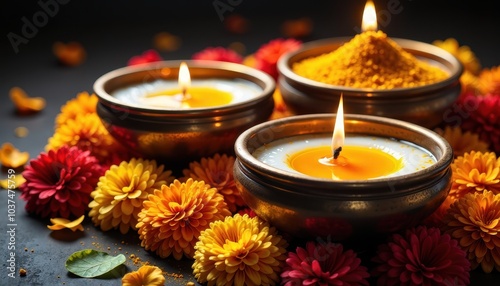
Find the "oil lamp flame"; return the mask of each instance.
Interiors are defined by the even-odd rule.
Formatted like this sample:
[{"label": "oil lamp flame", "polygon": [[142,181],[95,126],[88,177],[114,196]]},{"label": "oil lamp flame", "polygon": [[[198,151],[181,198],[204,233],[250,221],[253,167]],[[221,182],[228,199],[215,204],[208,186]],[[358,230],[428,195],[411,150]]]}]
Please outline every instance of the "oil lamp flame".
[{"label": "oil lamp flame", "polygon": [[345,134],[344,127],[344,123],[343,100],[343,96],[341,95],[337,112],[335,124],[333,132],[332,141],[332,147],[333,159],[337,159],[344,144]]},{"label": "oil lamp flame", "polygon": [[184,62],[182,62],[179,69],[178,84],[181,91],[183,100],[187,100],[189,97],[187,91],[191,84],[191,79],[189,70],[187,64]]},{"label": "oil lamp flame", "polygon": [[371,0],[368,0],[365,5],[365,6],[362,18],[362,30],[363,32],[368,31],[376,31],[378,27],[377,26],[377,19],[376,12],[374,4]]}]

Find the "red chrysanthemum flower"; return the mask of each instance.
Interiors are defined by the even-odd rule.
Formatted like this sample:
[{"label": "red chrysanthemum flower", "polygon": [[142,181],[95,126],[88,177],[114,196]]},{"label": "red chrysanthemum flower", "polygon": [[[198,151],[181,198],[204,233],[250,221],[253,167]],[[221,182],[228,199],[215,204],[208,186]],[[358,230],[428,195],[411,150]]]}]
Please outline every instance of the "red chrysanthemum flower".
[{"label": "red chrysanthemum flower", "polygon": [[278,60],[281,56],[287,52],[297,50],[301,46],[301,42],[297,40],[293,39],[275,39],[263,45],[259,48],[255,54],[255,66],[256,68],[265,72],[272,76],[276,80],[278,76],[278,73],[276,65]]},{"label": "red chrysanthemum flower", "polygon": [[154,49],[151,49],[144,51],[141,55],[137,55],[130,58],[127,64],[129,66],[154,62],[161,61],[163,60],[159,53],[155,50]]},{"label": "red chrysanthemum flower", "polygon": [[464,94],[459,99],[456,106],[454,107],[456,114],[447,117],[448,119],[457,121],[460,123],[462,130],[478,134],[480,139],[488,143],[489,143],[489,149],[500,155],[500,116],[498,112],[500,109],[500,95],[492,95],[478,96],[471,94]]},{"label": "red chrysanthemum flower", "polygon": [[191,57],[195,60],[205,60],[220,61],[238,63],[243,63],[243,57],[231,49],[227,49],[223,47],[209,47],[195,54]]},{"label": "red chrysanthemum flower", "polygon": [[240,214],[242,216],[246,214],[247,215],[251,218],[252,218],[257,216],[255,212],[251,209],[247,207],[247,208],[240,209],[238,212],[238,214]]},{"label": "red chrysanthemum flower", "polygon": [[438,228],[428,228],[424,226],[418,226],[420,227],[408,229],[404,235],[397,234],[393,234],[387,244],[383,244],[378,247],[377,254],[372,261],[378,264],[371,273],[374,277],[378,277],[377,285],[468,285],[470,281],[470,263],[467,258],[465,252],[458,246],[458,242],[450,237],[448,234],[442,234]]},{"label": "red chrysanthemum flower", "polygon": [[46,153],[42,153],[35,159],[31,160],[29,165],[25,169],[22,174],[26,181],[19,189],[22,193],[21,197],[27,201],[26,210],[30,213],[34,213],[43,217],[59,217],[63,218],[78,217],[84,215],[90,201],[90,194],[96,186],[100,176],[103,174],[103,170],[95,156],[91,156],[89,151],[83,151],[75,147],[70,147],[64,146],[56,150],[51,150]]},{"label": "red chrysanthemum flower", "polygon": [[289,286],[296,285],[369,285],[367,279],[370,276],[366,267],[361,266],[361,259],[358,258],[355,252],[351,250],[343,251],[343,246],[332,242],[322,243],[308,242],[305,249],[297,246],[296,252],[289,252],[286,260],[286,264],[281,275],[282,279],[281,284]]}]

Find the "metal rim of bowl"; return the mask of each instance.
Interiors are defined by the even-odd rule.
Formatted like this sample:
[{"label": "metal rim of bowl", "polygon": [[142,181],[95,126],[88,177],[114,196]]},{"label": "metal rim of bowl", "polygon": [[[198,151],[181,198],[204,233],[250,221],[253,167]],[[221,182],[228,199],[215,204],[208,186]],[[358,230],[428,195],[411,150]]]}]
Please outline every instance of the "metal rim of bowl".
[{"label": "metal rim of bowl", "polygon": [[[453,159],[453,149],[443,137],[430,130],[415,124],[394,119],[375,116],[354,114],[345,116],[344,120],[346,124],[362,121],[371,124],[379,124],[401,128],[420,136],[430,139],[434,146],[439,149],[441,154],[436,154],[423,146],[420,146],[433,154],[437,159],[436,163],[424,169],[405,175],[367,180],[349,180],[335,181],[326,179],[312,178],[306,175],[291,173],[268,165],[256,159],[249,149],[250,140],[264,134],[268,131],[284,129],[286,126],[310,120],[333,120],[335,114],[306,114],[268,121],[255,126],[242,133],[235,142],[235,152],[239,166],[244,168],[243,173],[253,172],[252,176],[267,183],[271,181],[284,185],[292,181],[294,185],[303,187],[301,192],[309,192],[314,195],[333,197],[350,197],[377,198],[396,195],[391,191],[387,191],[389,185],[399,185],[406,191],[398,191],[398,196],[404,196],[421,190],[415,187],[416,182],[420,186],[430,184],[429,177],[433,177],[437,180],[445,176],[450,170],[450,165]],[[325,189],[334,189],[339,190],[334,192],[321,192]],[[287,137],[283,136],[272,138],[269,142]],[[250,146],[256,149],[268,142],[260,142],[260,146]],[[309,189],[308,187],[318,188],[319,192]],[[306,130],[303,134],[319,134],[317,133],[310,133]],[[363,193],[364,187],[370,190]],[[414,140],[405,140],[415,144]],[[287,192],[296,192],[292,190],[283,190]],[[377,133],[378,136],[385,136]],[[355,190],[362,192],[353,192]]]},{"label": "metal rim of bowl", "polygon": [[[429,85],[406,88],[378,89],[346,87],[319,82],[299,75],[292,71],[291,66],[293,62],[332,51],[326,47],[335,45],[339,46],[353,38],[343,37],[337,37],[308,42],[297,50],[286,53],[280,57],[277,63],[277,68],[279,72],[287,81],[291,81],[295,85],[302,85],[322,91],[335,91],[342,92],[351,96],[365,96],[368,94],[374,97],[391,97],[396,98],[401,96],[401,94],[419,94],[428,92],[443,88],[457,82],[463,72],[463,66],[457,58],[445,50],[433,45],[426,43],[412,40],[397,38],[390,38],[404,49],[414,55],[438,61],[449,69],[450,76],[444,80]],[[323,53],[312,54],[316,50],[324,50]],[[304,54],[311,54],[305,57]]]},{"label": "metal rim of bowl", "polygon": [[[161,115],[172,116],[191,116],[198,117],[220,115],[227,113],[238,113],[263,102],[273,95],[276,85],[274,79],[269,75],[261,71],[245,65],[234,63],[217,61],[193,60],[175,60],[173,61],[163,61],[143,64],[125,67],[113,70],[101,76],[94,82],[93,89],[101,103],[111,109],[124,110],[142,117],[150,115],[161,116]],[[181,62],[186,62],[190,69],[191,75],[195,75],[201,70],[206,78],[215,77],[218,75],[208,76],[208,71],[217,71],[227,75],[223,78],[235,78],[228,75],[234,75],[238,78],[249,80],[258,85],[264,90],[256,97],[249,100],[238,103],[206,108],[191,108],[188,110],[147,107],[147,108],[132,104],[127,104],[113,97],[108,91],[116,89],[115,85],[117,85],[126,77],[136,77],[142,75],[146,75],[153,79],[160,78],[155,75],[161,74],[161,70],[166,68],[178,72],[179,67]],[[129,83],[129,84],[140,83],[140,81]]]}]

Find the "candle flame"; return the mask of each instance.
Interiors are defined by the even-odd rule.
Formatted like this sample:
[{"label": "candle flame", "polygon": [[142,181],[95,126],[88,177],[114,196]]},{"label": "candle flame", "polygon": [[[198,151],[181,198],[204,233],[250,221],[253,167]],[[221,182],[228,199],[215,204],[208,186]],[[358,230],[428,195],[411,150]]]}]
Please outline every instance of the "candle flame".
[{"label": "candle flame", "polygon": [[182,94],[184,100],[188,99],[187,98],[187,89],[190,87],[191,83],[191,79],[189,70],[187,64],[183,61],[180,65],[178,79],[178,84]]},{"label": "candle flame", "polygon": [[376,31],[378,27],[377,26],[377,19],[375,7],[374,3],[370,0],[368,0],[365,5],[365,6],[362,18],[362,31]]},{"label": "candle flame", "polygon": [[335,157],[335,153],[340,151],[344,144],[345,133],[344,130],[344,122],[343,101],[343,96],[341,95],[337,112],[336,117],[335,125],[334,127],[332,139],[332,152],[334,155],[334,159],[338,158],[338,153]]}]

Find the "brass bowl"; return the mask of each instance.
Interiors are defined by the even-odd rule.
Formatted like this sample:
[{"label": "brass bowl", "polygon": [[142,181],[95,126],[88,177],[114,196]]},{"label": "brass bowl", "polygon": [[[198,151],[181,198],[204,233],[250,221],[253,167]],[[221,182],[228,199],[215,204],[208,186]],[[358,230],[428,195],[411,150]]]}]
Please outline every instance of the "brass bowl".
[{"label": "brass bowl", "polygon": [[296,237],[308,238],[329,237],[335,240],[363,241],[369,238],[380,238],[387,234],[416,225],[438,208],[445,199],[451,186],[451,170],[450,165],[453,159],[452,149],[445,139],[434,132],[417,125],[393,119],[363,115],[349,115],[345,117],[345,129],[348,134],[394,138],[415,144],[431,153],[438,160],[427,168],[404,175],[366,180],[351,180],[337,181],[317,178],[276,168],[260,161],[252,154],[260,147],[277,140],[297,135],[332,134],[335,114],[318,114],[316,115],[301,115],[269,121],[258,125],[241,134],[235,144],[236,159],[234,167],[234,177],[244,200],[255,213],[279,229]]},{"label": "brass bowl", "polygon": [[188,65],[192,79],[242,79],[252,82],[260,87],[261,91],[255,98],[241,102],[216,107],[184,109],[171,109],[146,107],[128,103],[113,97],[113,92],[121,88],[150,83],[158,79],[164,79],[177,81],[180,61],[165,61],[136,66],[124,67],[105,74],[95,81],[94,89],[98,99],[97,112],[105,126],[112,136],[132,150],[137,152],[144,157],[172,163],[185,163],[218,153],[234,153],[234,141],[244,131],[257,124],[268,120],[273,111],[274,105],[273,94],[275,87],[275,82],[270,76],[258,70],[239,64],[209,61],[185,61]]},{"label": "brass bowl", "polygon": [[286,104],[294,114],[325,113],[335,112],[339,101],[340,95],[343,94],[345,113],[373,115],[392,118],[410,122],[429,128],[435,127],[444,120],[443,115],[454,103],[460,94],[461,87],[459,79],[463,71],[462,65],[453,55],[438,47],[430,44],[404,39],[392,38],[398,45],[421,60],[426,61],[441,68],[449,73],[449,78],[433,84],[413,88],[375,89],[346,87],[327,84],[316,81],[300,76],[293,72],[292,65],[307,58],[314,57],[333,51],[351,39],[342,37],[315,41],[304,44],[299,50],[287,53],[279,59],[277,66],[280,76],[278,80],[278,87]]}]

